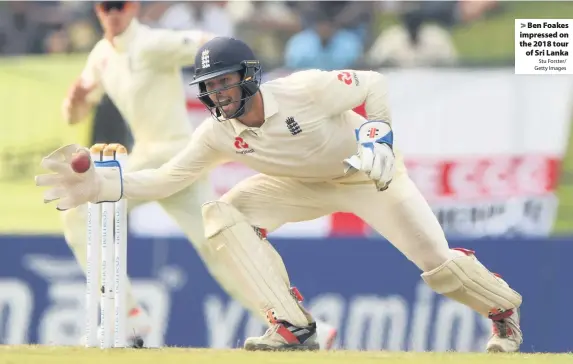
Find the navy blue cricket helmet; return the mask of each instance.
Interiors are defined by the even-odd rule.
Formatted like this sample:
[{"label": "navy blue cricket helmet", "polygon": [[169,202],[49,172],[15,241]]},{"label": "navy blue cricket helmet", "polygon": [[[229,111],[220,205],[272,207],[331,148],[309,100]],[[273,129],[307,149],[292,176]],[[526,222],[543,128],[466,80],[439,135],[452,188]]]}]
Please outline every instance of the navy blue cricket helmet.
[{"label": "navy blue cricket helmet", "polygon": [[[198,97],[218,121],[221,116],[221,112],[209,96],[222,90],[237,87],[241,88],[242,94],[239,107],[233,115],[225,116],[229,119],[240,117],[246,112],[248,100],[258,92],[261,81],[262,73],[261,66],[250,47],[242,41],[234,38],[226,37],[216,37],[204,44],[197,52],[195,59],[195,66],[194,78],[190,85],[199,85],[199,92]],[[212,90],[208,92],[205,83],[207,81],[234,72],[239,72],[242,80],[238,83],[229,85],[223,88]]]}]

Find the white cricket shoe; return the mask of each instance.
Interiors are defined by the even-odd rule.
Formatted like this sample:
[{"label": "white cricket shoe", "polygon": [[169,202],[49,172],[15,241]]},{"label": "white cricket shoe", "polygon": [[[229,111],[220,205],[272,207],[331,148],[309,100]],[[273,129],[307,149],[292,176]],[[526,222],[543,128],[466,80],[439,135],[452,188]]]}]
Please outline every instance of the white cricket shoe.
[{"label": "white cricket shoe", "polygon": [[250,351],[315,351],[319,350],[319,344],[317,340],[316,329],[316,323],[313,323],[306,327],[297,327],[285,321],[279,321],[269,327],[263,336],[257,337],[251,337],[246,339],[244,345],[244,349]]},{"label": "white cricket shoe", "polygon": [[511,316],[501,320],[493,321],[493,328],[492,335],[487,344],[486,351],[490,353],[505,352],[503,353],[518,352],[523,339],[522,332],[519,323],[519,310],[515,309]]},{"label": "white cricket shoe", "polygon": [[[134,348],[144,348],[144,339],[151,331],[151,321],[145,310],[140,307],[136,307],[129,312],[126,324],[127,324],[126,342],[129,347]],[[87,342],[85,334],[80,341],[80,345],[85,346]],[[100,340],[102,336],[102,329],[100,325],[98,328],[98,340]]]}]

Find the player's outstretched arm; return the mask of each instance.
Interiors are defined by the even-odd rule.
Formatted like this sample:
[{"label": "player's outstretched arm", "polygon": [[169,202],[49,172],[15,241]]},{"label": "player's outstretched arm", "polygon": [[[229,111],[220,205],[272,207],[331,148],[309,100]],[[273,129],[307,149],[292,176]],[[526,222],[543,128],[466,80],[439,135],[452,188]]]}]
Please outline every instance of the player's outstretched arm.
[{"label": "player's outstretched arm", "polygon": [[97,69],[97,65],[100,52],[99,42],[88,57],[88,59],[80,76],[71,86],[66,97],[64,99],[62,105],[62,115],[65,121],[70,124],[75,124],[85,119],[92,110],[95,105],[97,105],[103,96],[104,92]]},{"label": "player's outstretched arm", "polygon": [[201,143],[196,140],[192,140],[185,149],[164,165],[157,169],[150,169],[127,173],[122,176],[123,197],[129,199],[139,199],[156,200],[164,198],[176,193],[190,185],[202,175],[206,171],[222,161],[221,155],[207,144]]},{"label": "player's outstretched arm", "polygon": [[[54,173],[40,175],[36,177],[36,185],[52,187],[44,192],[44,202],[49,203],[57,200],[57,209],[65,210],[79,206],[86,203],[115,202],[122,198],[133,199],[156,200],[167,197],[179,191],[193,183],[203,172],[222,161],[222,155],[209,144],[203,137],[204,133],[199,128],[186,148],[168,162],[158,169],[151,169],[128,173],[124,174],[121,167],[116,161],[102,162],[96,167],[90,157],[89,150],[75,144],[69,145],[58,149],[43,159],[40,165]],[[79,171],[77,166],[84,166]]]}]

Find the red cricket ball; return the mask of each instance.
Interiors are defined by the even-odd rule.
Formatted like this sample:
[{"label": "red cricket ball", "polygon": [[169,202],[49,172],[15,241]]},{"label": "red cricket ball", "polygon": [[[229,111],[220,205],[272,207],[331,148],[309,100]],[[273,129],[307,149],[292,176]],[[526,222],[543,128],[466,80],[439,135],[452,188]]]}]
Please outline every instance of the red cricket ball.
[{"label": "red cricket ball", "polygon": [[91,159],[89,153],[85,152],[79,152],[73,157],[71,162],[71,166],[74,172],[79,173],[84,173],[90,168],[91,164]]}]

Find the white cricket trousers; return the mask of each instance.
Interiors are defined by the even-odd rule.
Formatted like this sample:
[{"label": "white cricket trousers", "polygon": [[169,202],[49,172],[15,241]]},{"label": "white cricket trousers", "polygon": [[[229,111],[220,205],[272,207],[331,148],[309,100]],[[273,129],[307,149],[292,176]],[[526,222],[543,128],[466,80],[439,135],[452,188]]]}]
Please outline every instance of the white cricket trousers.
[{"label": "white cricket trousers", "polygon": [[347,184],[330,182],[309,183],[282,177],[271,177],[260,173],[243,181],[223,196],[221,200],[234,206],[247,217],[248,221],[253,225],[271,232],[286,223],[311,220],[335,212],[350,212],[361,218],[389,241],[424,272],[429,271],[439,266],[452,256],[442,229],[437,219],[426,201],[413,182],[406,173],[399,173],[386,191],[378,192],[373,182]]}]

